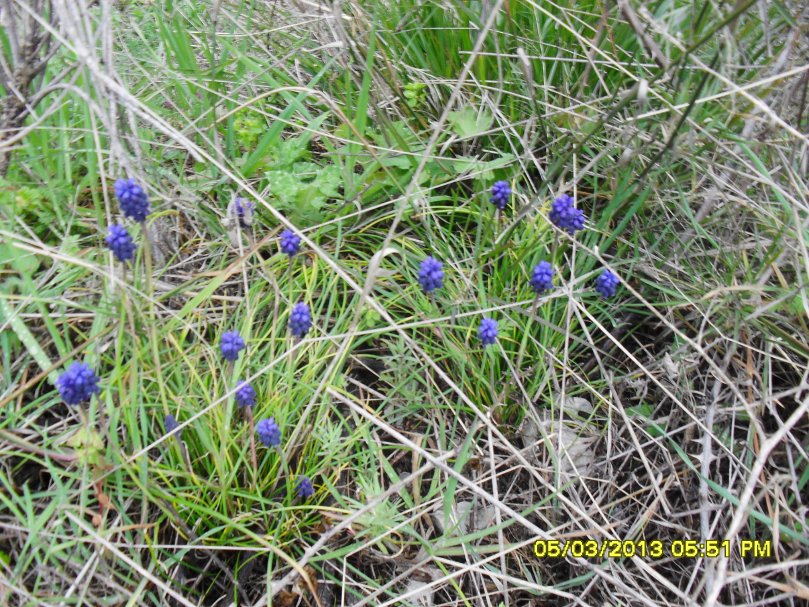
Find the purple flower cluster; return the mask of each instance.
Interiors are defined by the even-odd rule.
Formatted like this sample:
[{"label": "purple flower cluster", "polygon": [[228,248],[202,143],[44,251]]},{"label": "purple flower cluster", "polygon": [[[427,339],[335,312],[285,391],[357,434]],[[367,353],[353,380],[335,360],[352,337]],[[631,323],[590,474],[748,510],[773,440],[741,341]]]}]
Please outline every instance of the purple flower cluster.
[{"label": "purple flower cluster", "polygon": [[[138,222],[143,222],[151,211],[148,196],[141,186],[136,183],[134,179],[118,179],[113,186],[122,214]],[[107,246],[118,260],[124,263],[134,258],[136,246],[129,232],[125,226],[119,223],[110,225],[105,240]]]},{"label": "purple flower cluster", "polygon": [[298,302],[293,308],[290,315],[289,324],[289,328],[294,337],[302,337],[308,332],[312,325],[311,313],[308,306],[302,302]]},{"label": "purple flower cluster", "polygon": [[134,257],[136,246],[126,228],[120,224],[115,224],[108,227],[108,235],[106,238],[106,243],[108,247],[119,261],[126,262]]},{"label": "purple flower cluster", "polygon": [[261,442],[268,447],[278,447],[281,443],[281,432],[273,417],[269,417],[259,421],[256,426],[256,432]]},{"label": "purple flower cluster", "polygon": [[167,414],[164,419],[164,423],[165,433],[168,435],[173,433],[180,426],[174,415],[170,414]]},{"label": "purple flower cluster", "polygon": [[91,368],[83,362],[74,362],[56,379],[56,385],[59,391],[61,397],[67,405],[74,406],[91,399],[92,395],[100,393],[100,389],[98,385],[99,379]]},{"label": "purple flower cluster", "polygon": [[314,495],[314,488],[310,480],[307,476],[303,476],[299,476],[296,485],[296,493],[300,499],[306,499]]},{"label": "purple flower cluster", "polygon": [[484,347],[495,343],[498,336],[498,323],[494,319],[488,318],[483,318],[479,326],[478,335],[480,340]]},{"label": "purple flower cluster", "polygon": [[237,360],[241,350],[245,348],[245,344],[244,340],[237,331],[226,331],[221,338],[220,347],[223,358],[232,362]]},{"label": "purple flower cluster", "polygon": [[619,284],[619,280],[617,276],[608,269],[604,269],[603,271],[596,280],[595,289],[605,298],[610,298],[614,296],[617,291],[617,288]]},{"label": "purple flower cluster", "polygon": [[558,227],[572,235],[577,231],[583,229],[585,224],[585,218],[584,214],[581,210],[574,207],[574,199],[565,193],[553,202],[549,217],[551,222]]},{"label": "purple flower cluster", "polygon": [[151,211],[149,200],[147,194],[140,185],[139,186],[133,178],[119,179],[115,182],[114,189],[121,210],[125,216],[129,217],[137,222],[143,222]]},{"label": "purple flower cluster", "polygon": [[299,251],[301,241],[300,237],[290,230],[284,230],[280,236],[280,250],[291,258],[295,256]]},{"label": "purple flower cluster", "polygon": [[442,287],[444,275],[443,270],[443,263],[429,255],[421,264],[418,279],[420,285],[425,293],[429,293],[434,290]]},{"label": "purple flower cluster", "polygon": [[255,390],[250,383],[243,381],[238,384],[235,393],[235,400],[239,407],[253,407],[256,402],[256,394]]},{"label": "purple flower cluster", "polygon": [[246,229],[253,224],[253,214],[255,207],[255,203],[240,197],[236,197],[233,204],[236,217],[238,220],[239,224],[242,229]]},{"label": "purple flower cluster", "polygon": [[495,205],[501,211],[505,209],[509,202],[512,191],[508,181],[496,181],[492,187],[491,192],[491,203]]},{"label": "purple flower cluster", "polygon": [[530,279],[530,284],[533,290],[538,294],[550,289],[553,287],[553,281],[554,271],[552,265],[546,261],[540,261],[533,269],[531,278]]}]

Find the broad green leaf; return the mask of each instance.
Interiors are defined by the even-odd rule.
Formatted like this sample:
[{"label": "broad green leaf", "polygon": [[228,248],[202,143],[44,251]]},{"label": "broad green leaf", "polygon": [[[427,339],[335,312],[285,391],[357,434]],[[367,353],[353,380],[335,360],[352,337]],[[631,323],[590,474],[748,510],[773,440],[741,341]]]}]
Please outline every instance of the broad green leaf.
[{"label": "broad green leaf", "polygon": [[341,183],[341,176],[340,169],[336,166],[330,165],[320,169],[314,182],[314,184],[322,195],[327,198],[336,198],[339,194],[338,190]]},{"label": "broad green leaf", "polygon": [[40,261],[37,255],[32,253],[15,247],[9,243],[0,243],[0,266],[10,264],[13,269],[23,275],[29,276],[35,272],[40,266]]},{"label": "broad green leaf", "polygon": [[487,181],[494,179],[494,171],[507,165],[513,161],[513,155],[509,154],[505,154],[494,160],[484,162],[478,159],[463,157],[459,157],[452,161],[452,166],[455,173],[469,173],[474,175],[476,179]]},{"label": "broad green leaf", "polygon": [[302,186],[301,182],[294,176],[286,171],[275,170],[270,171],[266,174],[267,184],[271,194],[286,205],[293,204]]},{"label": "broad green leaf", "polygon": [[463,110],[450,112],[448,118],[456,134],[462,138],[475,137],[489,130],[493,122],[493,118],[491,114],[485,111],[479,112],[470,107]]},{"label": "broad green leaf", "polygon": [[384,166],[389,167],[393,167],[401,169],[406,170],[414,166],[413,158],[409,156],[399,155],[401,156],[395,156],[382,159],[380,163]]}]

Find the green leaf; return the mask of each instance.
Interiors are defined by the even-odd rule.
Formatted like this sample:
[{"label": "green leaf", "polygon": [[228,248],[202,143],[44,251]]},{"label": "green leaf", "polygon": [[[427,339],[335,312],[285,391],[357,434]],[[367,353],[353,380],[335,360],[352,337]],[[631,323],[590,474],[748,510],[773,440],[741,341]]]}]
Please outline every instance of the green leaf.
[{"label": "green leaf", "polygon": [[322,195],[327,198],[335,198],[339,196],[339,188],[341,181],[341,173],[339,167],[331,165],[320,169],[314,182],[315,186]]},{"label": "green leaf", "polygon": [[627,414],[631,416],[639,416],[643,417],[647,420],[651,418],[654,412],[654,408],[648,404],[643,404],[631,407],[626,409]]},{"label": "green leaf", "polygon": [[367,131],[367,136],[372,142],[381,147],[390,147],[392,142],[396,142],[400,149],[405,152],[419,152],[424,146],[417,146],[418,142],[418,137],[405,121],[400,120],[386,124],[386,128],[384,133],[378,129],[370,128]]},{"label": "green leaf", "polygon": [[53,365],[48,355],[40,345],[36,338],[24,322],[19,316],[16,311],[4,298],[0,297],[0,324],[8,323],[12,329],[42,370],[49,373],[48,378],[50,382],[55,385],[58,375],[57,371],[53,369]]},{"label": "green leaf", "polygon": [[260,115],[254,112],[242,110],[236,117],[234,121],[234,129],[237,141],[243,149],[250,150],[254,149],[261,135],[266,129],[266,123]]},{"label": "green leaf", "polygon": [[267,184],[271,194],[280,201],[288,205],[293,204],[303,184],[295,177],[290,173],[285,171],[275,170],[270,171],[266,174]]},{"label": "green leaf", "polygon": [[326,201],[325,197],[321,195],[320,191],[315,184],[307,184],[301,188],[294,206],[299,210],[304,211],[312,208],[316,210],[320,210],[325,205]]},{"label": "green leaf", "polygon": [[81,426],[74,436],[69,440],[67,444],[74,449],[78,462],[93,467],[100,467],[104,462],[104,443],[100,434],[93,428],[86,426]]},{"label": "green leaf", "polygon": [[404,170],[409,169],[414,166],[412,157],[403,155],[395,156],[382,159],[380,162],[381,166],[398,168]]},{"label": "green leaf", "polygon": [[416,108],[422,104],[423,104],[426,99],[425,84],[418,82],[412,82],[405,85],[403,92],[407,105],[412,108]]},{"label": "green leaf", "polygon": [[456,134],[463,138],[468,138],[477,136],[489,130],[493,122],[493,117],[489,112],[483,111],[478,113],[472,108],[465,108],[465,110],[450,112],[448,118]]},{"label": "green leaf", "polygon": [[310,161],[300,161],[293,164],[292,171],[297,177],[302,178],[315,177],[321,169],[321,167],[315,163]]},{"label": "green leaf", "polygon": [[457,158],[452,162],[452,166],[455,173],[468,173],[473,174],[476,179],[487,181],[494,179],[494,171],[511,163],[514,158],[512,154],[505,154],[494,160],[485,162],[475,158],[461,157]]},{"label": "green leaf", "polygon": [[14,270],[22,275],[30,276],[40,267],[40,261],[37,255],[17,248],[8,243],[0,243],[0,267],[9,263]]},{"label": "green leaf", "polygon": [[277,159],[277,168],[288,168],[293,166],[296,162],[307,154],[308,139],[304,140],[304,137],[297,137],[285,140],[280,144]]}]

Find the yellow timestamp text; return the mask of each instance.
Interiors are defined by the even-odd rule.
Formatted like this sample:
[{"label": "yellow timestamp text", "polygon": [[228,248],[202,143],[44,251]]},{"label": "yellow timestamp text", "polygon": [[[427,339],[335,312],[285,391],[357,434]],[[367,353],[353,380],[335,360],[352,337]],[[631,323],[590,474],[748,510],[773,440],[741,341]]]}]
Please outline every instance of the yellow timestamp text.
[{"label": "yellow timestamp text", "polygon": [[[554,540],[538,539],[534,544],[534,553],[538,558],[547,559],[579,558],[598,559],[613,559],[638,557],[655,559],[664,558],[708,558],[729,557],[731,553],[731,540],[648,540],[598,540],[588,539]],[[771,540],[743,540],[738,543],[741,557],[769,558],[772,553]]]}]

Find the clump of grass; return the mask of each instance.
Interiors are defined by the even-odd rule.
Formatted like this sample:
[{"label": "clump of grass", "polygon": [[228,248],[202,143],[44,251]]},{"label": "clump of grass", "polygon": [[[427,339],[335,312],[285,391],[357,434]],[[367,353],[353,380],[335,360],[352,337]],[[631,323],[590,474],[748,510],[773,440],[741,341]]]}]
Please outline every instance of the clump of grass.
[{"label": "clump of grass", "polygon": [[[254,3],[92,5],[80,0],[81,27],[61,6],[26,5],[60,25],[60,37],[41,78],[53,101],[18,130],[0,192],[0,342],[2,346],[3,539],[0,545],[6,603],[100,601],[265,604],[271,601],[366,602],[477,601],[482,592],[504,605],[533,600],[675,604],[791,601],[802,590],[783,581],[805,577],[807,466],[804,386],[806,315],[802,106],[797,17],[788,6],[686,4],[663,1],[645,5],[426,2],[344,3],[337,18]],[[566,558],[552,563],[531,557],[532,540],[586,537],[600,540],[731,540],[734,550],[716,560]],[[57,371],[81,359],[99,376],[100,391],[59,378]],[[771,541],[775,560],[741,555],[739,539]],[[7,65],[20,56],[5,32]],[[123,214],[138,225],[109,232]]]}]

